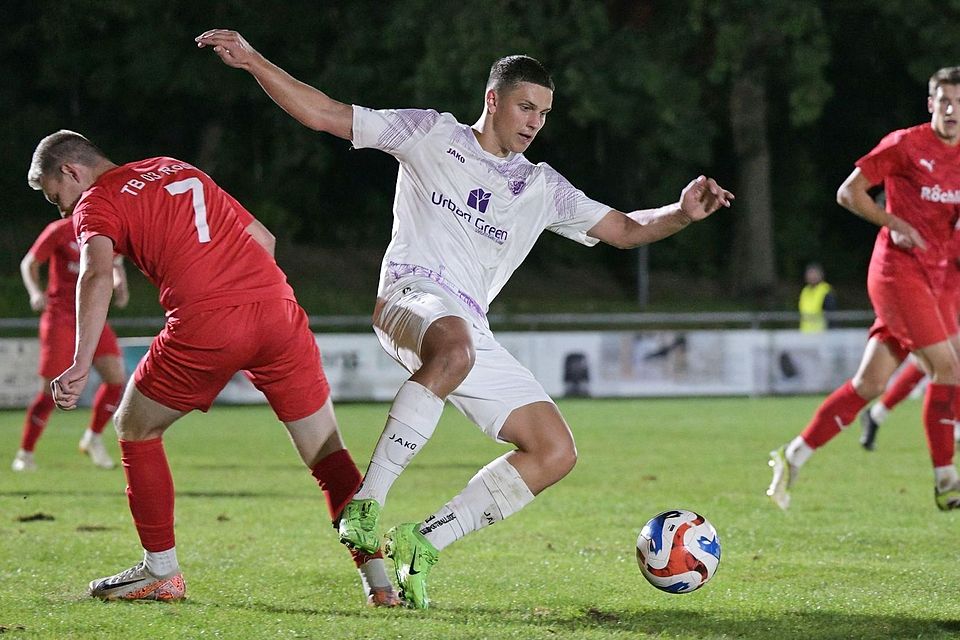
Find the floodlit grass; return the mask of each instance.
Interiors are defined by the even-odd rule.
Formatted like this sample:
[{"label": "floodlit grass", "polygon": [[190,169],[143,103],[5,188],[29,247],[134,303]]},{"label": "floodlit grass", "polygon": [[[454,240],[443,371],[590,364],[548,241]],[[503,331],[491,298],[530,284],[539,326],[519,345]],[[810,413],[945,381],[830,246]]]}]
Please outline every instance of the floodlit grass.
[{"label": "floodlit grass", "polygon": [[[346,552],[336,542],[319,492],[268,409],[216,407],[209,415],[191,414],[167,432],[166,444],[177,486],[178,551],[188,584],[188,600],[178,604],[98,602],[84,596],[87,581],[131,566],[141,553],[126,505],[122,472],[94,469],[74,448],[89,414],[56,412],[37,450],[39,473],[15,476],[7,466],[18,443],[22,412],[0,412],[0,570],[0,633],[9,638],[578,638],[956,638],[960,631],[956,568],[960,565],[960,513],[939,513],[933,504],[931,474],[915,401],[904,405],[881,430],[876,453],[861,452],[854,433],[844,434],[810,461],[797,484],[790,513],[779,512],[763,494],[769,479],[767,452],[801,430],[820,398],[785,399],[688,399],[632,401],[565,401],[560,404],[577,437],[581,461],[571,475],[516,516],[445,549],[430,581],[434,607],[427,611],[367,609],[362,603],[358,579]],[[664,595],[645,583],[634,561],[634,541],[645,520],[660,511],[678,506],[706,514],[719,531],[723,556],[716,578],[701,590],[687,595]],[[426,517],[461,488],[481,465],[503,452],[449,408],[434,439],[396,484],[383,516],[385,525]],[[362,467],[383,424],[386,405],[342,405],[337,410],[348,443]]]}]

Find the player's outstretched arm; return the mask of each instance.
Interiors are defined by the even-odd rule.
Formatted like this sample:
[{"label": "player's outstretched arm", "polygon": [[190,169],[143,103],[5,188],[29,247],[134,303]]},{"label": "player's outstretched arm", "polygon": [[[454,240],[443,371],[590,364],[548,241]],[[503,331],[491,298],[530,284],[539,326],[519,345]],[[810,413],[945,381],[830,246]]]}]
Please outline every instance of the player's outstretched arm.
[{"label": "player's outstretched arm", "polygon": [[888,226],[892,232],[891,236],[895,244],[904,249],[918,248],[922,250],[926,250],[926,242],[914,227],[902,219],[886,211],[876,203],[868,192],[872,186],[867,178],[857,167],[839,187],[837,193],[837,203],[858,216],[879,226]]},{"label": "player's outstretched arm", "polygon": [[104,236],[97,235],[88,239],[81,248],[80,272],[77,285],[76,345],[73,365],[52,381],[51,388],[56,405],[63,409],[74,409],[86,384],[99,339],[105,325],[113,288],[114,251],[113,240]]},{"label": "player's outstretched arm", "polygon": [[195,38],[198,48],[211,47],[224,63],[231,67],[243,69],[251,73],[268,95],[290,115],[309,128],[330,133],[346,140],[352,140],[352,107],[331,98],[319,90],[296,79],[261,55],[238,32],[222,29],[212,29]]},{"label": "player's outstretched arm", "polygon": [[20,270],[23,282],[29,296],[30,304],[32,310],[38,312],[43,311],[46,306],[46,296],[41,283],[40,274],[40,263],[34,256],[32,252],[28,252],[21,261],[20,266]]},{"label": "player's outstretched arm", "polygon": [[627,213],[612,210],[588,231],[588,235],[618,248],[633,248],[654,242],[674,234],[692,222],[704,219],[722,207],[730,207],[735,196],[717,184],[713,179],[700,176],[688,184],[681,193],[680,199],[676,202],[656,209],[640,210]]}]

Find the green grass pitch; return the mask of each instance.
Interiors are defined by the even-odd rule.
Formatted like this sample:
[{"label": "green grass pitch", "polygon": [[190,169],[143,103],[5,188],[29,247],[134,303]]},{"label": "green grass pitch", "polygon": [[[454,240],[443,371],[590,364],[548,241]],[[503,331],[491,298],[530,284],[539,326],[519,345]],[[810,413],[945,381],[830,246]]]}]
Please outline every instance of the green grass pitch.
[{"label": "green grass pitch", "polygon": [[[801,475],[790,512],[782,513],[763,495],[769,480],[767,452],[801,430],[821,398],[585,400],[560,402],[578,440],[580,459],[572,474],[513,517],[445,549],[431,579],[431,610],[373,610],[363,606],[358,579],[346,551],[337,544],[318,489],[268,408],[216,407],[207,415],[192,413],[173,427],[165,439],[177,488],[178,553],[188,585],[188,600],[175,604],[98,602],[84,596],[87,581],[126,568],[139,559],[139,546],[127,509],[122,472],[96,470],[75,449],[89,412],[55,413],[37,449],[38,473],[14,475],[7,466],[18,444],[22,412],[0,411],[0,633],[5,638],[433,638],[776,638],[956,638],[960,632],[960,513],[938,513],[932,497],[932,478],[916,401],[905,403],[881,429],[877,452],[860,451],[853,428],[814,456]],[[716,525],[723,546],[717,576],[701,590],[687,595],[662,594],[644,582],[635,563],[634,544],[642,523],[661,510],[678,507],[700,511]],[[382,524],[422,519],[460,490],[478,468],[507,449],[489,441],[450,407],[433,439],[393,488]],[[336,409],[346,440],[362,469],[382,426],[387,405],[346,404]]]}]

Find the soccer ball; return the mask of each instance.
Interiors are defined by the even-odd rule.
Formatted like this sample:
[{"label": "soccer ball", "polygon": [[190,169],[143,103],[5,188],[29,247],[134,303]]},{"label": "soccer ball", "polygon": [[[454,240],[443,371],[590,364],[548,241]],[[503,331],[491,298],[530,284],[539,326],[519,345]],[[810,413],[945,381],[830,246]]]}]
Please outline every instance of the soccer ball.
[{"label": "soccer ball", "polygon": [[721,553],[720,543],[715,528],[704,517],[692,511],[678,509],[660,513],[646,523],[639,535],[636,546],[637,562],[644,577],[656,588],[669,593],[689,593],[703,586],[716,573]]}]

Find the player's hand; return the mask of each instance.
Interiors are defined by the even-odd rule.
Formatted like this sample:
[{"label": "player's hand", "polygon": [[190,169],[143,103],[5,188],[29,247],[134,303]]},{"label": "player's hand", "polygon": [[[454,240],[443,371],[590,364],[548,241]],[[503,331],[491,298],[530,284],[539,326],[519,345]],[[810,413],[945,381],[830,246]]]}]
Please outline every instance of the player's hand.
[{"label": "player's hand", "polygon": [[199,48],[210,46],[226,65],[236,68],[248,69],[260,54],[239,34],[233,30],[213,29],[205,32],[194,39]]},{"label": "player's hand", "polygon": [[42,312],[46,307],[47,301],[45,293],[40,293],[35,295],[30,295],[30,305],[32,310],[36,312]]},{"label": "player's hand", "polygon": [[703,220],[721,207],[730,207],[735,197],[732,193],[722,188],[712,179],[701,175],[686,186],[681,193],[679,204],[682,212],[693,221]]},{"label": "player's hand", "polygon": [[71,410],[75,408],[88,381],[89,373],[89,367],[80,367],[75,363],[51,382],[51,389],[53,398],[57,407],[64,410]]},{"label": "player's hand", "polygon": [[927,249],[927,244],[918,231],[911,225],[902,219],[895,216],[891,216],[891,220],[887,225],[891,233],[891,241],[899,248],[908,250],[915,248],[919,249],[923,251]]}]

